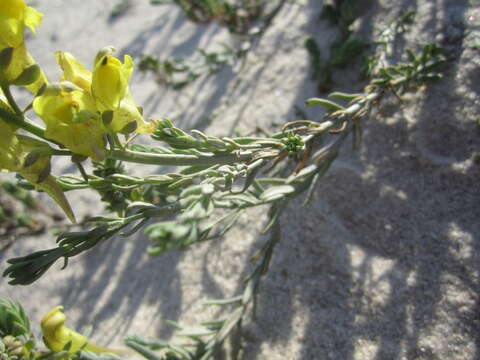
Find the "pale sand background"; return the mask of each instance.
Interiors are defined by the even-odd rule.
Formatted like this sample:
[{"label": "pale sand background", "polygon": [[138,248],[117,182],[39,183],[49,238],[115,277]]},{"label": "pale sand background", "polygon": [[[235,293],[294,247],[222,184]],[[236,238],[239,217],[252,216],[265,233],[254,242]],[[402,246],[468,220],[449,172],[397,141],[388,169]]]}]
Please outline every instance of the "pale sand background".
[{"label": "pale sand background", "polygon": [[[364,13],[357,25],[362,36],[372,40],[380,27],[406,9],[417,11],[415,24],[404,40],[410,46],[439,40],[457,59],[449,65],[443,80],[410,97],[401,108],[395,99],[383,104],[379,117],[367,120],[362,151],[353,154],[347,150],[318,188],[312,205],[303,209],[298,201],[291,205],[282,221],[285,236],[277,248],[270,273],[263,284],[255,322],[246,325],[242,359],[480,359],[479,258],[480,245],[479,166],[472,161],[472,154],[480,149],[479,127],[480,51],[471,47],[480,43],[480,9],[478,0],[363,0]],[[224,240],[153,258],[146,254],[147,241],[144,236],[114,239],[76,259],[62,272],[51,271],[31,287],[11,287],[1,280],[0,295],[19,299],[33,318],[39,320],[53,305],[64,304],[73,327],[94,326],[94,341],[120,348],[124,335],[136,333],[169,339],[173,330],[164,321],[168,319],[189,323],[210,318],[212,310],[201,306],[203,298],[229,296],[239,291],[239,281],[247,272],[245,261],[264,240],[258,236],[264,209],[253,212]],[[314,84],[309,81],[309,61],[303,46],[304,37],[313,33],[326,50],[336,31],[318,18],[321,0],[286,5],[248,59],[248,66],[239,74],[227,69],[213,77],[203,78],[179,93],[159,87],[150,78],[135,74],[132,92],[149,117],[170,116],[185,129],[195,127],[216,135],[227,135],[237,128],[241,131],[294,119],[293,106],[315,95]],[[38,36],[28,38],[29,48],[52,80],[60,76],[52,52],[59,49],[74,53],[83,63],[90,64],[98,48],[111,44],[137,58],[142,54],[189,56],[199,47],[213,49],[220,41],[239,42],[216,25],[202,26],[189,23],[175,6],[151,7],[147,0],[136,0],[128,13],[114,21],[107,20],[116,0],[36,0],[35,6],[46,15]],[[54,245],[54,237],[48,235],[21,240],[0,256],[0,271],[5,268],[5,259]],[[78,216],[99,212],[98,196],[90,193],[69,194]],[[360,90],[361,84],[354,70],[344,74],[336,73],[338,90]],[[56,171],[72,172],[73,168],[67,163],[56,165]],[[133,171],[145,174],[159,169],[146,167]],[[308,110],[311,119],[320,114]]]}]

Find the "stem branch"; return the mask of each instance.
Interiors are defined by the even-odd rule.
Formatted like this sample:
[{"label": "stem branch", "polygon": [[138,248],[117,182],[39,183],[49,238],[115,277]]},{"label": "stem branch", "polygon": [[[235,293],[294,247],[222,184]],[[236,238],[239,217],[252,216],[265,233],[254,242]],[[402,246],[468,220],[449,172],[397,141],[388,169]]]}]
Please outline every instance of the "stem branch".
[{"label": "stem branch", "polygon": [[16,114],[21,115],[22,115],[22,112],[15,101],[10,91],[10,90],[9,86],[3,85],[2,84],[1,88],[9,104]]},{"label": "stem branch", "polygon": [[202,155],[169,154],[161,154],[145,153],[128,150],[119,151],[114,149],[108,156],[113,159],[122,161],[146,164],[155,165],[170,165],[183,166],[228,164],[238,162],[251,160],[253,154],[250,152],[241,152],[233,154],[214,154],[214,153]]},{"label": "stem branch", "polygon": [[24,117],[13,113],[12,112],[0,107],[0,118],[13,125],[20,127],[29,132],[45,140],[52,142],[52,140],[47,139],[45,136],[45,129],[31,122]]}]

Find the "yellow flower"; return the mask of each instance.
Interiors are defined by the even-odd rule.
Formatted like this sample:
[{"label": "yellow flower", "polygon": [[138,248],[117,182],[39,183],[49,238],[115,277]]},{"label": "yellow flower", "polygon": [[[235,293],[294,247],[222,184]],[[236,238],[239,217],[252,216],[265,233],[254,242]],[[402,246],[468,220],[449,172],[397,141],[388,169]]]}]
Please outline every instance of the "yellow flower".
[{"label": "yellow flower", "polygon": [[151,133],[155,131],[158,125],[153,121],[149,122],[145,121],[134,101],[128,89],[125,96],[122,100],[117,110],[113,112],[113,119],[110,125],[110,129],[114,132],[124,132],[129,133],[135,131],[139,133]]},{"label": "yellow flower", "polygon": [[123,65],[120,60],[111,55],[112,49],[108,48],[109,51],[103,50],[97,56],[92,78],[92,94],[95,100],[97,107],[101,112],[108,111],[113,111],[112,123],[108,124],[110,130],[114,132],[125,132],[152,133],[158,125],[154,122],[146,122],[135,103],[128,86],[128,82],[133,71],[133,60],[129,55],[125,55]]},{"label": "yellow flower", "polygon": [[97,161],[103,160],[105,156],[104,131],[100,122],[100,117],[97,111],[93,100],[89,94],[81,89],[71,84],[73,88],[67,89],[64,87],[58,86],[55,91],[47,89],[41,96],[37,96],[33,103],[33,108],[35,112],[46,124],[46,129],[45,133],[46,137],[63,145],[76,154],[87,156]]},{"label": "yellow flower", "polygon": [[24,42],[17,47],[11,49],[11,59],[6,67],[0,70],[0,84],[4,84],[8,85],[11,84],[23,86],[35,95],[39,90],[47,81],[46,77],[27,50]]},{"label": "yellow flower", "polygon": [[62,209],[72,223],[76,222],[74,214],[64,194],[62,189],[58,184],[53,176],[50,175],[50,161],[49,146],[45,143],[29,137],[17,135],[21,149],[22,167],[16,171],[37,188],[47,193]]},{"label": "yellow flower", "polygon": [[24,86],[35,94],[46,81],[45,76],[28,52],[25,46],[24,39],[24,30],[25,26],[29,27],[35,33],[35,27],[40,25],[43,15],[34,9],[27,6],[23,0],[2,0],[0,3],[0,54],[2,65],[0,72],[0,83],[5,85],[14,84]]},{"label": "yellow flower", "polygon": [[120,104],[120,102],[125,96],[129,80],[133,70],[133,60],[129,55],[125,55],[123,65],[120,60],[111,55],[107,55],[100,58],[95,65],[92,80],[92,93],[98,105],[101,110],[117,110]]},{"label": "yellow flower", "polygon": [[93,74],[75,59],[73,55],[67,52],[56,52],[56,59],[63,71],[62,81],[69,84],[69,90],[65,86],[51,85],[41,95],[36,97],[33,103],[33,108],[36,113],[46,124],[46,137],[61,144],[77,154],[87,156],[97,161],[103,160],[105,156],[104,135],[110,132],[120,132],[129,133],[135,131],[141,133],[150,133],[156,130],[156,122],[146,122],[135,103],[127,85],[133,70],[133,62],[130,56],[126,55],[123,64],[116,58],[111,55],[113,48],[106,48],[97,55],[95,67]]},{"label": "yellow flower", "polygon": [[27,6],[24,0],[2,0],[0,3],[0,48],[12,47],[13,48],[19,47],[24,41],[24,27],[26,26],[30,28],[33,33],[35,33],[35,27],[40,25],[43,14],[40,13],[33,8]]},{"label": "yellow flower", "polygon": [[118,351],[100,347],[94,344],[85,336],[65,326],[66,316],[62,311],[63,306],[57,306],[45,315],[41,322],[41,327],[43,335],[43,339],[46,346],[53,352],[61,352],[69,346],[68,351],[70,353],[74,353],[80,350],[84,350],[99,353],[118,353]]},{"label": "yellow flower", "polygon": [[90,92],[92,80],[92,76],[91,72],[84,67],[81,63],[77,61],[73,55],[67,52],[57,51],[55,54],[56,60],[59,65],[63,71],[63,76],[60,80],[65,80],[73,83],[81,88],[85,91]]},{"label": "yellow flower", "polygon": [[145,121],[134,101],[128,86],[128,82],[131,76],[133,69],[133,61],[130,56],[126,55],[123,63],[118,59],[111,55],[114,50],[112,47],[106,47],[100,51],[96,58],[95,68],[93,74],[75,59],[73,55],[67,52],[56,52],[56,59],[63,71],[63,75],[62,80],[70,81],[85,91],[92,95],[97,111],[101,113],[106,111],[112,113],[109,121],[104,124],[110,132],[129,132],[150,133],[156,130],[156,123]]},{"label": "yellow flower", "polygon": [[61,188],[50,174],[50,161],[49,146],[44,142],[25,136],[16,135],[14,127],[0,120],[0,171],[17,172],[37,188],[46,192],[62,209],[71,221],[75,223],[75,218],[72,210]]}]

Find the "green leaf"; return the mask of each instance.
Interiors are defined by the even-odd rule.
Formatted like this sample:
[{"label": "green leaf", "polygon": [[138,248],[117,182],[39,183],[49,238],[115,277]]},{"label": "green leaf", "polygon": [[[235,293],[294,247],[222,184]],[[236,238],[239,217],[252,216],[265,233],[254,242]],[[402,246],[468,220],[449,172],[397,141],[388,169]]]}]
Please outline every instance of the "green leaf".
[{"label": "green leaf", "polygon": [[146,347],[132,340],[126,340],[125,343],[126,345],[144,357],[145,359],[150,360],[163,360],[152,351]]},{"label": "green leaf", "polygon": [[230,194],[225,196],[224,199],[233,201],[238,202],[243,205],[255,206],[255,205],[259,204],[259,200],[254,197],[245,193],[241,193],[239,194]]},{"label": "green leaf", "polygon": [[331,52],[330,61],[332,65],[339,67],[344,67],[362,56],[362,53],[368,48],[369,44],[357,38],[351,36],[346,40],[340,40],[333,43],[331,47]]},{"label": "green leaf", "polygon": [[24,336],[27,338],[33,338],[30,329],[30,323],[28,318],[22,306],[18,303],[8,299],[0,299],[0,337],[4,337],[8,335],[16,337],[20,336]]},{"label": "green leaf", "polygon": [[417,59],[415,55],[411,49],[406,49],[407,54],[408,58],[408,61],[413,64],[415,64]]},{"label": "green leaf", "polygon": [[277,200],[295,192],[295,187],[294,187],[290,185],[282,185],[280,186],[275,186],[268,189],[263,193],[261,194],[260,199],[266,202],[269,202]]},{"label": "green leaf", "polygon": [[20,86],[25,86],[29,85],[33,83],[38,79],[41,74],[41,70],[39,66],[40,65],[34,64],[24,69],[22,73],[12,82],[12,84]]},{"label": "green leaf", "polygon": [[307,100],[306,101],[306,105],[309,106],[321,106],[325,108],[328,113],[342,110],[346,109],[340,105],[333,102],[329,100],[321,98],[311,98]]},{"label": "green leaf", "polygon": [[328,97],[337,100],[349,102],[359,97],[364,96],[365,96],[365,94],[359,93],[352,94],[339,92],[334,92],[330,94],[329,93]]}]

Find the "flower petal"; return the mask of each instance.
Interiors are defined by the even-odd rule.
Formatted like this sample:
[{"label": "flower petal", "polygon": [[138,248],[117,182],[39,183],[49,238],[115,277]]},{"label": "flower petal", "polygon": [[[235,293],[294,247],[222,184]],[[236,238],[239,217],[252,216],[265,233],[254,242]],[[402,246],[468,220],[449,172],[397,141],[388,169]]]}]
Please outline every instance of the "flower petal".
[{"label": "flower petal", "polygon": [[105,153],[104,135],[105,131],[100,123],[100,119],[90,95],[84,91],[80,90],[74,90],[69,92],[61,91],[57,93],[49,92],[35,98],[33,108],[36,113],[46,124],[46,129],[45,133],[46,137],[60,143],[75,153],[90,157],[97,161],[103,160]]},{"label": "flower petal", "polygon": [[57,63],[59,64],[63,71],[63,76],[61,80],[66,80],[71,82],[75,84],[84,90],[90,93],[91,87],[92,77],[92,73],[88,70],[79,62],[75,58],[71,53],[58,51],[55,54]]},{"label": "flower petal", "polygon": [[151,133],[155,131],[157,127],[156,122],[148,122],[144,119],[134,101],[129,91],[128,90],[125,98],[121,102],[120,107],[114,112],[114,116],[110,128],[113,132],[122,132],[123,129],[132,122],[135,121],[136,125],[133,131],[140,133]]},{"label": "flower petal", "polygon": [[0,3],[0,47],[14,47],[18,46],[23,42],[25,9],[28,8],[23,0],[2,0]]},{"label": "flower petal", "polygon": [[128,67],[121,63],[121,61],[111,55],[107,55],[100,59],[95,66],[92,78],[92,93],[98,105],[100,110],[116,110],[119,106],[121,101],[125,95],[127,88],[129,75],[131,72]]},{"label": "flower petal", "polygon": [[39,27],[42,19],[44,15],[35,9],[31,7],[27,7],[25,10],[24,15],[24,22],[26,26],[30,28],[30,29],[33,33],[37,33],[35,27]]},{"label": "flower petal", "polygon": [[[22,159],[22,166],[15,171],[21,175],[38,189],[46,192],[61,208],[72,223],[76,222],[72,209],[61,188],[57,183],[54,177],[49,175],[50,163],[50,159],[51,157],[49,153],[50,148],[48,144],[42,141],[26,136],[17,135],[17,136],[21,151],[17,156]],[[40,155],[32,162],[26,163],[27,156],[32,153],[36,153]]]},{"label": "flower petal", "polygon": [[[13,53],[12,58],[9,65],[2,71],[0,71],[0,82],[7,83],[12,83],[22,74],[24,70],[36,63],[25,47],[25,43],[22,42],[19,46],[13,48]],[[32,83],[28,85],[23,86],[33,93],[36,94],[43,85],[47,80],[43,72],[43,70],[36,80]]]}]

